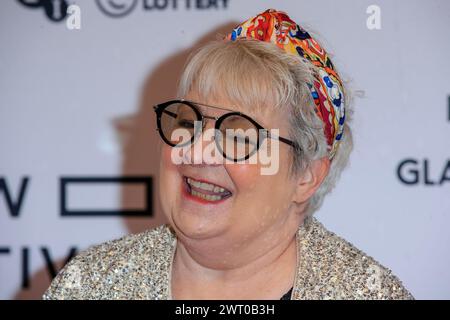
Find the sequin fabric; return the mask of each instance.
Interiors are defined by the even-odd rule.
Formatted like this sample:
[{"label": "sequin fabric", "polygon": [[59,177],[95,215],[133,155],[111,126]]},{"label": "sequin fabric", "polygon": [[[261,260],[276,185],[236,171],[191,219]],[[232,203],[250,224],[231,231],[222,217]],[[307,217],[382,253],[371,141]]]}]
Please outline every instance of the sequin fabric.
[{"label": "sequin fabric", "polygon": [[[167,225],[163,225],[139,234],[126,236],[120,239],[92,247],[71,260],[56,277],[44,295],[43,299],[151,299],[156,300],[171,299],[170,284],[172,262],[177,242],[175,234]],[[292,293],[292,300],[309,299],[413,299],[412,295],[405,289],[399,279],[387,269],[343,239],[330,232],[313,217],[305,219],[296,236],[298,255],[297,271]]]}]

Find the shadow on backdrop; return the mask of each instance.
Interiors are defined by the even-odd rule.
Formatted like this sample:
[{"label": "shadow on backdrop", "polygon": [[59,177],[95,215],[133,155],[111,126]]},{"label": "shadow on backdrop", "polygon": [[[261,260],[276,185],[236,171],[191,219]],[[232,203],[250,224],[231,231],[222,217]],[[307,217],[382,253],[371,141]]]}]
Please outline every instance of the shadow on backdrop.
[{"label": "shadow on backdrop", "polygon": [[[166,219],[161,211],[158,186],[159,182],[159,162],[161,141],[156,131],[156,121],[152,106],[156,104],[176,97],[178,80],[189,55],[194,51],[211,41],[217,39],[226,34],[236,26],[239,22],[229,22],[218,27],[209,32],[199,39],[192,47],[174,54],[168,57],[155,67],[146,79],[142,87],[139,107],[135,114],[123,117],[113,121],[113,125],[123,141],[121,176],[153,176],[153,214],[152,218],[144,217],[137,217],[121,218],[129,233],[138,233],[165,223]],[[32,275],[29,289],[19,289],[12,299],[40,299],[50,283],[50,277],[47,269],[43,267]],[[122,188],[121,193],[121,208],[129,208],[140,202],[140,196],[131,188]],[[60,258],[53,263],[59,270],[63,265],[66,258]]]}]

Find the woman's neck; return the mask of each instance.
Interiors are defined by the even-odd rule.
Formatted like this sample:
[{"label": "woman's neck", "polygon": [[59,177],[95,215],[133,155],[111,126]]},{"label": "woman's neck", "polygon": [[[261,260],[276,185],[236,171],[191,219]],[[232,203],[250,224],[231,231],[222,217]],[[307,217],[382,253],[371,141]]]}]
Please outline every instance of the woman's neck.
[{"label": "woman's neck", "polygon": [[[292,287],[297,269],[297,256],[296,233],[302,220],[293,223],[283,224],[284,230],[278,229],[278,238],[271,234],[263,235],[248,246],[240,246],[233,254],[235,260],[231,266],[228,261],[221,265],[221,261],[207,261],[207,256],[211,259],[219,259],[219,255],[213,255],[206,253],[204,257],[198,251],[187,246],[179,240],[172,268],[172,295],[174,299],[278,299]],[[262,254],[249,254],[260,251]]]}]

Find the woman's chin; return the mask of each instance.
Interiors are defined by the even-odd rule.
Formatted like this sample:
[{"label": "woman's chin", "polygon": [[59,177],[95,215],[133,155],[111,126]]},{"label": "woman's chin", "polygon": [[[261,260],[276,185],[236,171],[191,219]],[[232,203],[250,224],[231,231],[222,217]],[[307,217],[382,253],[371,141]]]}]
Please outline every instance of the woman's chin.
[{"label": "woman's chin", "polygon": [[173,214],[171,221],[174,228],[177,233],[177,235],[187,240],[200,240],[209,239],[220,236],[222,234],[227,230],[227,224],[225,220],[220,218],[215,218],[210,215],[206,214],[204,215],[200,212],[192,213],[190,212],[182,211],[177,214]]}]

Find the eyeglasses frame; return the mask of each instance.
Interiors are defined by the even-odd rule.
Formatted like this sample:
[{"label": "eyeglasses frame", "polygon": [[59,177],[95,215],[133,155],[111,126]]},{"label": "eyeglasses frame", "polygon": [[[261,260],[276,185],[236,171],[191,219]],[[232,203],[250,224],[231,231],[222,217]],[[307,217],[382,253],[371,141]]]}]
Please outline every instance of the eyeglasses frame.
[{"label": "eyeglasses frame", "polygon": [[[164,136],[161,123],[161,118],[164,111],[168,106],[177,103],[188,105],[193,109],[197,117],[197,121],[201,121],[203,129],[205,127],[206,123],[205,119],[215,120],[214,128],[216,132],[220,132],[220,126],[225,119],[231,116],[240,116],[251,122],[258,130],[258,132],[262,131],[266,132],[261,140],[259,133],[257,137],[257,146],[255,150],[241,159],[229,158],[216,140],[216,145],[223,157],[234,162],[244,161],[251,157],[254,153],[258,151],[260,147],[266,138],[272,139],[276,139],[296,149],[298,148],[297,144],[291,140],[283,137],[271,134],[269,130],[265,128],[252,118],[249,116],[241,112],[222,107],[210,105],[183,99],[177,99],[175,100],[170,100],[166,102],[155,105],[153,107],[157,117],[157,126],[156,130],[158,131],[160,136],[165,143],[172,147],[185,147],[188,143],[192,146],[195,142],[198,135],[195,132],[190,141],[183,144],[174,144],[171,142]],[[231,111],[216,117],[205,115],[200,112],[197,105],[221,110],[228,111]]]}]

